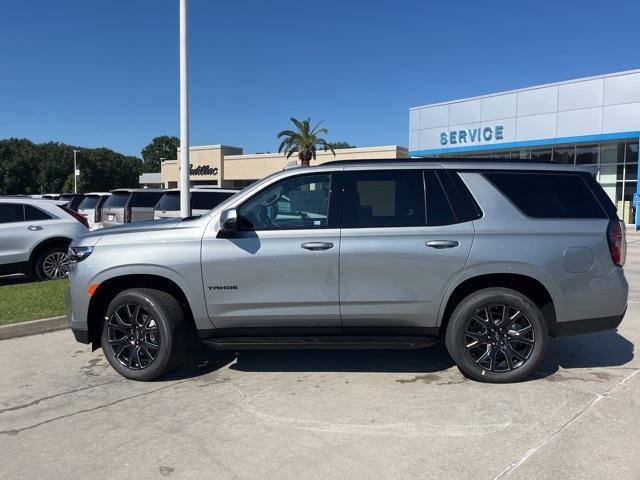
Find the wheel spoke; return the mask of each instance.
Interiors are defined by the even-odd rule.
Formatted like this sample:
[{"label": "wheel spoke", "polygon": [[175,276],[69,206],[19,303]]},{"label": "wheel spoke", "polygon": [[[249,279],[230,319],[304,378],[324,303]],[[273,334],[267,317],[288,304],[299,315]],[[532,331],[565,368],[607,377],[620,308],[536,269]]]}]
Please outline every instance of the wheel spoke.
[{"label": "wheel spoke", "polygon": [[126,304],[118,308],[113,312],[106,325],[109,348],[117,360],[125,367],[132,370],[138,370],[146,368],[154,362],[160,350],[160,338],[159,331],[156,321],[141,305],[133,304]]},{"label": "wheel spoke", "polygon": [[504,349],[501,349],[501,351],[504,356],[506,360],[508,370],[512,370],[513,368],[512,358],[509,347]]},{"label": "wheel spoke", "polygon": [[122,337],[117,339],[109,339],[109,343],[113,346],[117,346],[129,344],[130,341],[128,335],[127,337],[126,335]]},{"label": "wheel spoke", "polygon": [[[479,308],[469,317],[464,330],[464,344],[466,353],[476,365],[485,370],[498,373],[510,371],[520,367],[528,360],[535,346],[534,327],[525,314],[515,306],[507,304],[493,304]],[[483,326],[478,328],[477,324]]]}]

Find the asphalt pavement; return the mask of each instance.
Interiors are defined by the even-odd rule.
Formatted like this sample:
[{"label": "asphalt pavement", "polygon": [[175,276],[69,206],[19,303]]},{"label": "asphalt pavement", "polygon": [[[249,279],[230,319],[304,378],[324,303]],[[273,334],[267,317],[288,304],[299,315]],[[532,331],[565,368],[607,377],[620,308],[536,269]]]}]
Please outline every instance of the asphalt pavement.
[{"label": "asphalt pavement", "polygon": [[70,330],[0,341],[0,479],[134,478],[297,479],[423,479],[427,478],[522,479],[640,479],[640,361],[634,354],[634,345],[640,341],[640,237],[630,233],[626,273],[632,289],[627,315],[619,330],[552,340],[546,360],[531,381],[507,385],[487,385],[468,380],[457,371],[442,345],[419,351],[295,351],[245,352],[235,355],[202,349],[191,353],[187,363],[168,377],[150,384],[121,379],[109,366],[101,352],[75,342]]}]

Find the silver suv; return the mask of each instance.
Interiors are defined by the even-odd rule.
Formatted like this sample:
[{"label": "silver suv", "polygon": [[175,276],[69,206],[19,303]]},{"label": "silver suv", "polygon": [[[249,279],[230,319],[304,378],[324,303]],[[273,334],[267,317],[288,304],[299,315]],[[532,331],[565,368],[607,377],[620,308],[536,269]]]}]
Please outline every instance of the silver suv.
[{"label": "silver suv", "polygon": [[40,280],[63,278],[68,275],[67,258],[68,245],[76,237],[88,231],[86,220],[75,212],[65,207],[66,201],[56,201],[15,196],[17,197],[0,197],[0,274],[23,273],[37,276]]},{"label": "silver suv", "polygon": [[150,380],[164,373],[180,358],[187,332],[197,331],[200,338],[220,349],[303,348],[415,348],[431,345],[436,337],[444,337],[446,347],[461,371],[470,378],[488,382],[510,382],[524,379],[534,371],[545,354],[548,337],[617,328],[627,306],[628,285],[622,269],[626,250],[625,231],[610,200],[589,171],[573,166],[447,161],[408,160],[389,162],[331,162],[318,167],[284,170],[243,190],[200,218],[151,222],[91,233],[77,240],[71,248],[70,323],[77,340],[102,348],[107,359],[117,372],[131,379]]}]

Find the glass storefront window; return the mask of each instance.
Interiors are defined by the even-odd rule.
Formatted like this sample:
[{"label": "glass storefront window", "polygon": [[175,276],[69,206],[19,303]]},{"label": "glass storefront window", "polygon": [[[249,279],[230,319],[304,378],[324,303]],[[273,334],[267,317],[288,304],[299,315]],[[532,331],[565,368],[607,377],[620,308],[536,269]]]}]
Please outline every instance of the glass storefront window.
[{"label": "glass storefront window", "polygon": [[529,160],[531,156],[531,151],[529,150],[519,150],[517,151],[512,151],[511,154],[511,159],[518,160]]},{"label": "glass storefront window", "polygon": [[619,143],[609,144],[605,144],[601,145],[600,164],[607,164],[624,163],[624,142]]},{"label": "glass storefront window", "polygon": [[566,164],[574,164],[575,147],[568,147],[564,148],[553,148],[553,163]]},{"label": "glass storefront window", "polygon": [[578,146],[576,149],[576,164],[598,164],[598,152],[599,150],[598,145],[589,145],[587,146]]},{"label": "glass storefront window", "polygon": [[636,181],[633,181],[629,182],[625,182],[624,189],[624,200],[627,201],[632,201],[633,199],[633,195],[636,191],[637,186],[637,182]]},{"label": "glass storefront window", "polygon": [[549,162],[551,161],[552,153],[551,149],[537,149],[531,151],[531,160],[537,162]]}]

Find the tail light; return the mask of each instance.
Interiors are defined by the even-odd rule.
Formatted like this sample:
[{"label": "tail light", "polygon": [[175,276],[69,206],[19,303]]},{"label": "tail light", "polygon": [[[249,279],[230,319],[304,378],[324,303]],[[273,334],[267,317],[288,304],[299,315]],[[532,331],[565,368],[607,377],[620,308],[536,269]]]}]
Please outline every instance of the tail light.
[{"label": "tail light", "polygon": [[85,227],[89,228],[89,226],[86,218],[83,217],[83,216],[67,207],[66,205],[58,205],[61,209],[74,218],[84,225]]},{"label": "tail light", "polygon": [[626,228],[624,222],[617,220],[611,220],[607,228],[607,240],[612,260],[615,265],[621,267],[625,264],[627,247],[626,240]]}]

